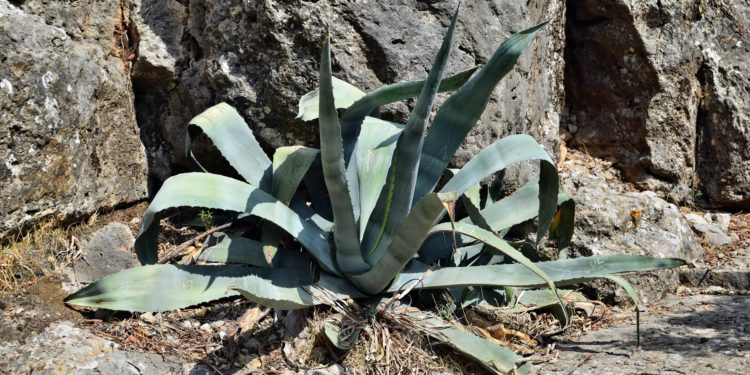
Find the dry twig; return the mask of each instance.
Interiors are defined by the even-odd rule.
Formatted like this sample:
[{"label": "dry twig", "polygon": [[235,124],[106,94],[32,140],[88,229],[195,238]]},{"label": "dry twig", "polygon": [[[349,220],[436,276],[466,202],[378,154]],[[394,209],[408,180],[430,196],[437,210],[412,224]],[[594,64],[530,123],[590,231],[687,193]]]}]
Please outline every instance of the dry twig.
[{"label": "dry twig", "polygon": [[229,227],[233,224],[231,223],[232,222],[217,226],[208,230],[197,236],[181,244],[177,247],[168,253],[157,262],[160,264],[165,264],[179,256],[183,252],[197,241],[199,241],[205,238],[211,234]]}]

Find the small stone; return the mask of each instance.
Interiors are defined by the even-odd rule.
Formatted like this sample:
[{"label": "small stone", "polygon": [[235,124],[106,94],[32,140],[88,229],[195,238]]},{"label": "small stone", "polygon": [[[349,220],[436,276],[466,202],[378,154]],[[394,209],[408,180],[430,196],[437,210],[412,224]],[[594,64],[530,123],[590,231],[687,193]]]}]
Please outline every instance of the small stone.
[{"label": "small stone", "polygon": [[201,330],[208,333],[212,333],[213,331],[210,325],[211,324],[205,323],[200,326],[200,328]]},{"label": "small stone", "polygon": [[725,257],[723,253],[718,253],[717,256],[718,259],[723,259]]},{"label": "small stone", "polygon": [[190,321],[186,320],[182,322],[182,327],[186,329],[191,329],[192,327],[192,325]]},{"label": "small stone", "polygon": [[704,294],[715,295],[723,295],[727,294],[727,290],[725,288],[718,286],[709,286],[704,290]]},{"label": "small stone", "polygon": [[344,367],[338,364],[334,364],[325,369],[329,374],[336,375],[343,375],[346,373]]},{"label": "small stone", "polygon": [[249,362],[247,366],[251,368],[258,369],[262,367],[262,363],[260,359],[258,358],[254,358]]},{"label": "small stone", "polygon": [[65,271],[73,282],[64,283],[64,290],[74,290],[85,284],[91,283],[113,273],[140,265],[135,254],[131,249],[134,243],[134,239],[131,229],[125,224],[114,222],[108,224],[85,239],[81,243],[83,254],[81,258],[74,261],[73,266]]},{"label": "small stone", "polygon": [[157,320],[153,313],[147,312],[142,314],[141,314],[139,318],[143,321],[147,322],[148,323],[153,323]]},{"label": "small stone", "polygon": [[568,129],[571,134],[576,134],[578,130],[578,126],[574,124],[568,124]]},{"label": "small stone", "polygon": [[224,320],[218,320],[211,323],[210,324],[212,328],[219,328],[223,326],[224,326],[225,322]]},{"label": "small stone", "polygon": [[709,223],[710,224],[697,224],[692,227],[697,232],[703,235],[704,239],[711,245],[717,247],[729,245],[733,242],[732,238],[728,236],[720,229],[718,225]]},{"label": "small stone", "polygon": [[709,224],[703,216],[696,213],[691,212],[684,215],[685,219],[689,222],[691,226],[695,226],[697,224]]},{"label": "small stone", "polygon": [[714,223],[719,226],[722,231],[726,233],[729,229],[731,222],[731,218],[730,214],[726,213],[713,213],[711,216]]}]

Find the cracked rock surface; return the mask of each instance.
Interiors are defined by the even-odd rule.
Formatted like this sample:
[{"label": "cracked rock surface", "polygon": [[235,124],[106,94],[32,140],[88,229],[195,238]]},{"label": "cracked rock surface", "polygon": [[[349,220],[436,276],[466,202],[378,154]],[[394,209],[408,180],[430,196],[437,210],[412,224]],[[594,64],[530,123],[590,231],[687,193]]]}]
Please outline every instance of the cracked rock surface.
[{"label": "cracked rock surface", "polygon": [[[185,164],[183,149],[186,122],[210,106],[223,101],[235,106],[244,117],[260,142],[269,152],[275,147],[295,144],[316,145],[318,125],[296,119],[298,99],[305,93],[317,87],[320,49],[326,30],[331,31],[333,75],[368,91],[393,82],[426,78],[455,6],[454,1],[275,1],[249,2],[192,0],[186,1],[167,0],[162,2],[133,1],[133,18],[139,39],[133,79],[139,125],[148,135],[145,141],[152,163],[151,177],[155,181],[162,181]],[[518,65],[498,86],[479,125],[470,133],[454,160],[461,165],[482,148],[502,136],[517,133],[530,133],[555,154],[560,115],[563,72],[562,56],[564,4],[557,0],[534,0],[521,4],[514,1],[463,2],[452,54],[445,73],[454,73],[486,62],[500,43],[513,33],[528,28],[543,20],[551,21],[520,60]],[[384,108],[385,117],[405,123],[408,112],[407,104],[401,103]],[[204,145],[195,151],[207,153],[211,148]]]},{"label": "cracked rock surface", "polygon": [[70,321],[54,322],[42,332],[29,340],[24,345],[16,346],[5,343],[0,344],[0,353],[6,370],[10,373],[61,374],[163,374],[174,374],[187,373],[192,366],[183,369],[183,365],[175,361],[154,353],[143,353],[119,350],[113,342],[106,340],[74,326]]},{"label": "cracked rock surface", "polygon": [[135,202],[146,197],[146,159],[135,118],[127,58],[128,42],[123,26],[127,11],[114,2],[96,2],[90,7],[78,2],[65,3],[33,0],[25,1],[19,7],[6,0],[0,0],[0,131],[0,239],[44,219],[54,219],[64,223],[92,213],[97,209]]}]

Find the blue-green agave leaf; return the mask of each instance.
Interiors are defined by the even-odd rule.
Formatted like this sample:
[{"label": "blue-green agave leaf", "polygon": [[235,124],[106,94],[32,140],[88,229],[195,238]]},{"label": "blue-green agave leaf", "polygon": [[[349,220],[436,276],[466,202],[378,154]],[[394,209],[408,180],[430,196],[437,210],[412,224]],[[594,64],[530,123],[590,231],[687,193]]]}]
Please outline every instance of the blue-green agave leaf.
[{"label": "blue-green agave leaf", "polygon": [[539,193],[538,197],[539,207],[538,215],[539,219],[537,237],[538,243],[548,231],[556,211],[559,183],[557,171],[552,160],[545,150],[532,137],[525,135],[511,135],[496,142],[481,151],[474,157],[442,188],[440,192],[455,192],[460,195],[489,175],[504,169],[510,165],[529,160],[540,160]]},{"label": "blue-green agave leaf", "polygon": [[432,191],[436,185],[443,171],[448,164],[468,133],[474,126],[484,111],[488,101],[497,83],[512,69],[520,55],[537,33],[547,23],[543,23],[527,30],[517,33],[506,40],[496,51],[487,64],[457,91],[448,98],[436,115],[431,128],[425,140],[422,158],[419,167],[418,184],[414,193],[416,199]]},{"label": "blue-green agave leaf", "polygon": [[365,250],[369,252],[371,263],[375,263],[389,245],[389,240],[407,216],[412,205],[420,157],[428,120],[442,75],[450,53],[458,13],[457,9],[435,59],[422,91],[398,141],[389,172],[388,186],[384,189],[369,221],[362,245]]},{"label": "blue-green agave leaf", "polygon": [[249,184],[228,177],[205,173],[186,173],[171,177],[166,181],[149,206],[144,216],[135,244],[136,252],[142,264],[152,264],[157,262],[157,243],[161,217],[159,213],[169,208],[186,207],[196,207],[240,212],[259,217],[272,222],[294,237],[318,262],[326,271],[337,273],[328,243],[328,234],[309,221],[304,220],[288,207],[265,192]]},{"label": "blue-green agave leaf", "polygon": [[493,374],[527,374],[530,369],[530,364],[519,366],[515,365],[522,357],[510,350],[481,338],[448,323],[433,314],[413,309],[401,309],[404,314],[408,315],[411,321],[421,328],[420,330],[435,340],[476,361]]},{"label": "blue-green agave leaf", "polygon": [[316,158],[319,154],[319,150],[302,146],[288,146],[277,148],[274,154],[272,167],[273,173],[273,180],[272,195],[285,204],[289,203],[297,190],[299,185]]},{"label": "blue-green agave leaf", "polygon": [[327,220],[317,213],[317,212],[307,205],[307,203],[302,197],[295,195],[289,205],[289,207],[299,215],[303,220],[311,222],[326,232],[333,232],[333,223]]},{"label": "blue-green agave leaf", "polygon": [[[319,155],[319,150],[302,146],[288,146],[277,148],[273,156],[272,169],[273,182],[271,194],[277,199],[283,203],[288,205],[295,194],[302,180],[313,163]],[[263,246],[263,254],[269,262],[275,257],[279,244],[283,238],[283,230],[279,228],[274,224],[266,221],[263,225],[261,238]]]},{"label": "blue-green agave leaf", "polygon": [[360,237],[364,234],[367,223],[382,191],[385,186],[393,155],[399,135],[403,129],[403,125],[389,122],[371,117],[366,117],[362,125],[362,129],[355,147],[355,156],[350,167],[355,167],[359,181],[360,211],[359,223]]},{"label": "blue-green agave leaf", "polygon": [[365,297],[345,280],[323,273],[322,272],[317,282],[304,286],[285,285],[277,283],[276,279],[283,279],[289,271],[280,269],[273,269],[271,275],[264,280],[253,279],[243,283],[235,288],[242,296],[252,301],[267,307],[283,310],[294,310],[324,304],[330,304],[336,301],[351,298],[360,298]]},{"label": "blue-green agave leaf", "polygon": [[[332,86],[335,103],[335,107],[339,109],[343,108],[347,108],[366,94],[358,88],[342,80],[332,77]],[[310,121],[319,118],[319,103],[320,93],[319,88],[304,95],[300,100],[298,106],[298,113],[297,117],[305,121]]]},{"label": "blue-green agave leaf", "polygon": [[[554,281],[541,269],[519,251],[512,247],[505,241],[498,237],[492,232],[471,224],[459,222],[457,223],[445,223],[437,225],[430,232],[453,232],[472,237],[482,242],[514,260],[532,271],[544,280],[552,291],[556,291]],[[560,304],[565,314],[565,320],[567,323],[567,315],[563,301],[558,298]],[[467,268],[467,270],[473,270],[473,268]]]},{"label": "blue-green agave leaf", "polygon": [[369,294],[375,294],[381,292],[405,266],[416,253],[432,227],[445,210],[443,201],[456,200],[454,195],[441,195],[434,193],[425,197],[416,204],[394,236],[380,258],[375,262],[372,269],[360,275],[350,275],[350,280],[362,291]]},{"label": "blue-green agave leaf", "polygon": [[199,162],[192,156],[191,147],[193,141],[202,133],[206,135],[229,163],[245,181],[264,190],[270,190],[271,184],[271,162],[259,145],[248,126],[238,112],[231,106],[225,103],[220,103],[208,109],[192,119],[188,126],[185,151],[187,157],[192,159],[201,169]]},{"label": "blue-green agave leaf", "polygon": [[[380,88],[365,95],[351,105],[341,116],[342,136],[344,145],[345,159],[348,163],[352,152],[353,146],[359,135],[362,123],[365,117],[373,114],[380,106],[419,96],[423,89],[425,82],[424,80],[394,83]],[[463,85],[471,76],[476,71],[477,67],[463,71],[442,80],[438,88],[438,92],[443,92],[454,91]]]},{"label": "blue-green agave leaf", "polygon": [[[471,267],[469,273],[466,267],[447,267],[434,270],[423,276],[425,266],[410,268],[408,272],[400,273],[388,289],[389,293],[400,290],[411,281],[421,278],[419,287],[425,289],[438,289],[473,286],[535,288],[546,287],[547,283],[544,279],[527,267],[520,264],[503,264]],[[641,272],[678,267],[687,264],[684,260],[673,258],[658,258],[642,256],[618,255],[586,257],[534,263],[542,271],[559,287],[573,285],[607,277],[611,275],[632,272]]]},{"label": "blue-green agave leaf", "polygon": [[567,253],[573,237],[575,224],[575,203],[571,196],[564,192],[560,192],[558,195],[558,209],[552,224],[550,228],[551,236],[556,239],[558,248],[560,249],[560,258],[563,259],[567,257]]},{"label": "blue-green agave leaf", "polygon": [[286,270],[263,269],[247,267],[239,265],[223,266],[179,265],[165,264],[144,266],[124,270],[107,276],[83,288],[64,299],[65,304],[120,311],[141,312],[159,312],[184,308],[227,297],[239,295],[233,288],[266,283],[264,280],[272,279],[274,286],[290,288],[312,284],[310,272],[290,272]]},{"label": "blue-green agave leaf", "polygon": [[279,249],[269,258],[264,254],[262,243],[243,237],[219,232],[212,235],[196,259],[199,262],[208,262],[230,264],[243,264],[263,268],[286,268],[292,270],[297,270],[309,268],[312,260],[304,253],[292,250]]},{"label": "blue-green agave leaf", "polygon": [[319,102],[320,106],[319,111],[321,150],[321,158],[324,177],[329,194],[335,198],[331,200],[334,219],[335,260],[343,273],[360,273],[370,269],[369,264],[365,261],[360,248],[358,232],[354,216],[353,202],[346,175],[341,136],[341,129],[338,118],[338,114],[335,107],[331,77],[330,50],[330,43],[328,38],[325,39],[321,55]]}]

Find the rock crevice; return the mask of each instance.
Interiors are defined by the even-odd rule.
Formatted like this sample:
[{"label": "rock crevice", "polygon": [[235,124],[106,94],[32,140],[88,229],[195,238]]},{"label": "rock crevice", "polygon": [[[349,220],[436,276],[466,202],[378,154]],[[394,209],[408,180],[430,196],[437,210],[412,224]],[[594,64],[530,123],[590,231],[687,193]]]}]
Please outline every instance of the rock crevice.
[{"label": "rock crevice", "polygon": [[743,28],[750,17],[746,13],[750,5],[745,1],[729,4],[722,1],[709,2],[701,1],[689,6],[674,0],[651,2],[617,0],[601,1],[568,1],[565,90],[567,116],[563,121],[563,129],[572,134],[573,145],[594,155],[611,161],[624,172],[624,177],[644,190],[651,190],[676,203],[692,203],[728,209],[750,208],[750,143],[747,95],[750,85],[747,72],[748,35]]}]

